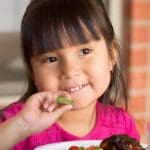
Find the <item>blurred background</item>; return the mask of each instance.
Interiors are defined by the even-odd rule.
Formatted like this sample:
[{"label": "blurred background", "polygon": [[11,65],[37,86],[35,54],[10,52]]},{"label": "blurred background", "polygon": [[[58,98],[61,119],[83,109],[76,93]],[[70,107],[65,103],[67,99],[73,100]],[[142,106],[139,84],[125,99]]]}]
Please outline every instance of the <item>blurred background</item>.
[{"label": "blurred background", "polygon": [[[148,119],[148,116],[150,121],[150,0],[103,0],[107,9],[109,15],[115,29],[116,35],[122,48],[123,59],[125,66],[124,70],[126,73],[128,84],[128,90],[129,110],[132,114],[136,120],[137,127],[141,135],[141,141],[146,142],[147,133],[146,130],[146,123]],[[0,0],[0,109],[15,101],[25,92],[27,85],[26,86],[25,74],[22,59],[21,61],[20,30],[21,19],[26,7],[30,0]]]}]

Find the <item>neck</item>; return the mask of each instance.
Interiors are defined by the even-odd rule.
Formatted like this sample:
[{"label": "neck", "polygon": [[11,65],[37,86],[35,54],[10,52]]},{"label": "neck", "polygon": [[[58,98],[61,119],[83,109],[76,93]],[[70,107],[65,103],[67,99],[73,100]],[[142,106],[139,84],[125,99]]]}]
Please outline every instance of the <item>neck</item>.
[{"label": "neck", "polygon": [[88,107],[81,109],[77,110],[73,110],[64,114],[58,121],[58,124],[65,130],[77,136],[84,136],[88,134],[93,128],[95,124],[96,118],[96,103],[94,103],[90,104]]}]

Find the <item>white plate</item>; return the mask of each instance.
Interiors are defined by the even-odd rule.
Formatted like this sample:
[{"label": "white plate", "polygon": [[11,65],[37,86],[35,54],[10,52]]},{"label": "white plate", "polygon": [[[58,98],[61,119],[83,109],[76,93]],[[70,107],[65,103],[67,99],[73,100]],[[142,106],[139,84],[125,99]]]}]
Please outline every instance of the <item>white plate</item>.
[{"label": "white plate", "polygon": [[[75,146],[82,146],[86,147],[91,146],[100,146],[98,145],[102,142],[99,140],[83,140],[79,141],[76,141],[62,142],[51,144],[49,144],[35,148],[34,150],[67,150],[70,148],[68,147]],[[147,145],[146,144],[142,144],[143,148],[147,148]]]},{"label": "white plate", "polygon": [[68,150],[69,147],[74,146],[82,146],[87,147],[93,145],[94,146],[98,146],[99,145],[101,141],[99,140],[83,140],[85,141],[81,140],[83,141],[75,141],[63,142],[51,144],[46,145],[35,148],[34,150]]}]

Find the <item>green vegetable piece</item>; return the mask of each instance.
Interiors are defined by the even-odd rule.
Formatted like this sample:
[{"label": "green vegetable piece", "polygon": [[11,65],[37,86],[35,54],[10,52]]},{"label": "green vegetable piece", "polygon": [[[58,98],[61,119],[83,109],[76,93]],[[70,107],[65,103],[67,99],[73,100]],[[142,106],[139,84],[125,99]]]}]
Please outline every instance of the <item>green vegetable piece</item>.
[{"label": "green vegetable piece", "polygon": [[61,96],[57,98],[57,103],[60,104],[72,104],[74,102],[70,99],[65,98]]},{"label": "green vegetable piece", "polygon": [[84,147],[80,146],[82,147],[79,147],[79,150],[85,150]]}]

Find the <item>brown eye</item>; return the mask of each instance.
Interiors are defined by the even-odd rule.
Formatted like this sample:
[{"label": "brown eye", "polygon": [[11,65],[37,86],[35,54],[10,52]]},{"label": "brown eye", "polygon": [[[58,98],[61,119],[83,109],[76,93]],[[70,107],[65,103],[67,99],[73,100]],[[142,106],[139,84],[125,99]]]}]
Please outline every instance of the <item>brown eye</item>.
[{"label": "brown eye", "polygon": [[85,48],[81,50],[80,51],[80,55],[85,55],[89,54],[92,50],[93,49]]},{"label": "brown eye", "polygon": [[59,60],[58,59],[57,57],[49,57],[47,58],[46,58],[45,62],[48,63],[53,63]]}]

